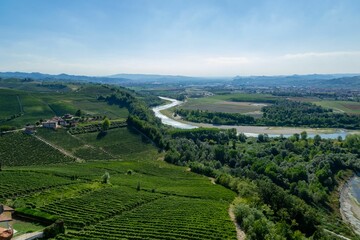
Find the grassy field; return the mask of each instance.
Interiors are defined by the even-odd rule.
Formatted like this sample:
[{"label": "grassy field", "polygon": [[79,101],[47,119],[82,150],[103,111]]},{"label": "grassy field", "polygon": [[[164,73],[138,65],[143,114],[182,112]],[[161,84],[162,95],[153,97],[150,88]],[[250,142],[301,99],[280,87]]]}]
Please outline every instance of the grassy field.
[{"label": "grassy field", "polygon": [[277,98],[271,95],[259,94],[227,94],[225,95],[217,95],[209,97],[192,99],[191,98],[185,103],[180,107],[182,108],[192,110],[205,110],[214,112],[238,113],[251,115],[255,117],[259,117],[262,115],[261,110],[262,106],[270,105],[269,101],[271,102]]},{"label": "grassy field", "polygon": [[317,102],[312,102],[325,108],[330,108],[334,110],[334,112],[338,112],[352,114],[360,114],[360,104],[359,102],[343,101],[315,101]]},{"label": "grassy field", "polygon": [[44,229],[45,226],[37,223],[27,222],[19,220],[14,220],[12,223],[14,230],[15,228],[17,232],[14,235],[14,237],[19,236],[26,233],[39,231],[43,229]]},{"label": "grassy field", "polygon": [[[58,236],[57,239],[102,239],[128,237],[140,239],[150,238],[165,239],[236,239],[235,227],[228,215],[228,208],[235,196],[235,193],[219,185],[215,185],[206,177],[189,172],[185,167],[174,166],[162,161],[163,155],[152,145],[143,141],[140,135],[126,128],[111,130],[103,139],[97,139],[95,134],[80,134],[78,139],[72,139],[72,136],[64,131],[39,131],[41,136],[69,150],[79,147],[83,144],[91,144],[95,148],[104,148],[112,154],[121,157],[121,161],[116,160],[108,161],[95,161],[83,163],[42,164],[25,166],[9,167],[5,166],[0,173],[2,183],[0,187],[0,201],[18,209],[27,209],[33,214],[41,216],[56,216],[64,220],[67,228],[66,234]],[[110,178],[108,184],[101,183],[105,172],[109,172]],[[19,228],[30,229],[34,226],[19,226]],[[37,230],[42,227],[35,226],[33,230]],[[38,153],[29,152],[30,156]]]},{"label": "grassy field", "polygon": [[[91,86],[83,87],[74,91],[64,92],[54,92],[50,93],[46,92],[28,92],[10,89],[0,89],[0,120],[2,119],[0,126],[5,125],[18,127],[22,127],[27,124],[34,124],[41,119],[47,119],[56,116],[61,116],[67,113],[74,114],[79,109],[85,114],[105,116],[111,119],[125,118],[128,116],[128,112],[126,108],[120,108],[114,105],[109,105],[96,99],[100,94],[107,95],[112,94],[111,90],[97,85]],[[13,114],[22,114],[13,119],[10,119]]]}]

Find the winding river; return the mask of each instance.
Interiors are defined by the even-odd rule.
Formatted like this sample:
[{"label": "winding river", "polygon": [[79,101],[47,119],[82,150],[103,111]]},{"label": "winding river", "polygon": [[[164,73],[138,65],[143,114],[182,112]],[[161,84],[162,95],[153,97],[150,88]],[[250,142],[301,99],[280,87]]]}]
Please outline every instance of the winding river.
[{"label": "winding river", "polygon": [[184,102],[175,99],[164,97],[158,97],[164,100],[172,102],[167,104],[158,106],[152,109],[157,117],[161,119],[162,123],[168,125],[172,126],[176,128],[185,129],[192,129],[200,127],[212,127],[224,129],[228,129],[235,128],[238,133],[243,133],[247,136],[251,136],[255,137],[259,134],[267,134],[271,137],[277,137],[281,135],[285,137],[289,137],[296,133],[300,133],[305,130],[308,134],[308,137],[313,137],[318,134],[323,138],[328,139],[335,139],[339,137],[345,138],[349,134],[356,133],[360,133],[359,131],[349,131],[341,129],[318,129],[308,128],[286,127],[277,127],[255,126],[241,126],[221,125],[217,125],[201,123],[197,123],[174,119],[164,115],[161,111],[183,104]]}]

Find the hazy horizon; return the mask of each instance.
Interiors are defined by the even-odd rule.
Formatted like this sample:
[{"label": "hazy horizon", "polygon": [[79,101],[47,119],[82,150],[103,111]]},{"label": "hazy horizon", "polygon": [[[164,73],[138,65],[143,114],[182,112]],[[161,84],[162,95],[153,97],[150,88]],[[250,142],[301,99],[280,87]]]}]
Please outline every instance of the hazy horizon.
[{"label": "hazy horizon", "polygon": [[48,1],[2,0],[0,4],[0,28],[2,35],[0,42],[0,71],[38,72],[52,74],[62,73],[91,76],[107,76],[121,73],[193,76],[198,77],[225,77],[259,75],[327,74],[358,73],[360,68],[360,32],[356,30],[360,24],[360,2],[353,0],[338,1],[332,0],[317,2],[307,0],[299,2],[261,0],[252,2],[231,0],[225,1],[202,0],[198,1],[178,0],[170,1],[160,0],[114,1],[86,0],[72,1]]}]

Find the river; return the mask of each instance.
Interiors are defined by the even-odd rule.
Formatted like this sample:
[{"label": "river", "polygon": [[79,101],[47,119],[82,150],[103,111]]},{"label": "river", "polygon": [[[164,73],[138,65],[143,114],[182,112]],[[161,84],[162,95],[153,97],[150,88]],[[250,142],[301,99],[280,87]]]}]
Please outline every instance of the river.
[{"label": "river", "polygon": [[200,127],[210,127],[214,128],[228,129],[235,128],[238,133],[243,133],[247,136],[251,136],[255,137],[259,134],[267,134],[271,137],[277,137],[281,135],[285,137],[289,137],[296,133],[300,133],[304,131],[308,132],[308,137],[314,137],[315,135],[319,135],[325,139],[335,139],[339,137],[345,138],[349,134],[356,133],[360,133],[359,131],[349,131],[341,129],[317,129],[311,128],[289,127],[277,127],[255,126],[242,126],[220,125],[207,124],[201,123],[197,123],[174,119],[167,116],[161,113],[161,111],[183,104],[184,102],[175,99],[164,97],[158,97],[164,100],[172,102],[167,104],[158,106],[152,109],[154,112],[156,117],[160,118],[163,124],[172,126],[176,128],[185,129],[192,129]]},{"label": "river", "polygon": [[360,199],[360,177],[358,176],[353,176],[343,187],[341,191],[340,198],[340,211],[343,219],[350,224],[356,233],[360,235],[360,203],[359,205]]},{"label": "river", "polygon": [[176,128],[185,129],[193,129],[198,127],[196,126],[180,122],[170,118],[161,113],[162,110],[165,110],[173,107],[179,105],[180,105],[184,102],[178,101],[179,100],[163,97],[158,97],[164,100],[171,101],[171,103],[155,107],[152,109],[155,114],[156,117],[160,118],[163,124],[172,126]]}]

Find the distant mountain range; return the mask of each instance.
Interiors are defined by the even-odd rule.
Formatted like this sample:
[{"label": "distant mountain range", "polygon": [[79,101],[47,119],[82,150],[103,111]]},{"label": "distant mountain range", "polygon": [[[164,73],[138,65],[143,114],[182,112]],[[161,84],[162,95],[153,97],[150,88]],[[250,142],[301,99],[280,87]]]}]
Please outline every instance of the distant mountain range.
[{"label": "distant mountain range", "polygon": [[266,86],[301,87],[316,87],[339,88],[352,88],[356,87],[360,88],[360,74],[313,74],[309,75],[300,75],[278,76],[252,76],[246,77],[238,76],[233,79],[233,85],[250,86]]},{"label": "distant mountain range", "polygon": [[101,77],[62,74],[54,75],[35,72],[30,73],[20,72],[0,72],[0,77],[5,78],[29,78],[39,80],[51,80],[74,81],[82,81],[91,82],[108,83],[129,85],[134,84],[140,84],[147,83],[151,84],[178,83],[197,83],[199,82],[204,83],[204,82],[208,83],[228,81],[232,81],[232,78],[221,77],[219,78],[193,77],[173,75],[166,75],[144,74],[119,74],[107,76],[101,76]]},{"label": "distant mountain range", "polygon": [[46,80],[50,81],[54,80],[71,81],[76,81],[95,82],[112,83],[127,82],[131,80],[127,79],[121,78],[99,77],[87,76],[78,75],[58,74],[59,75],[46,74],[35,72],[30,73],[22,72],[0,72],[0,77],[3,78],[29,78],[37,80]]},{"label": "distant mountain range", "polygon": [[104,83],[126,85],[149,84],[183,84],[181,83],[192,84],[225,83],[231,85],[246,86],[262,86],[269,87],[273,86],[292,87],[316,87],[339,88],[360,88],[360,74],[321,74],[299,75],[277,76],[237,76],[234,78],[223,77],[215,78],[182,76],[174,75],[139,74],[118,74],[114,75],[97,77],[93,76],[87,76],[63,74],[54,75],[35,72],[30,73],[20,72],[0,72],[0,78],[28,78],[45,81],[78,81]]}]

